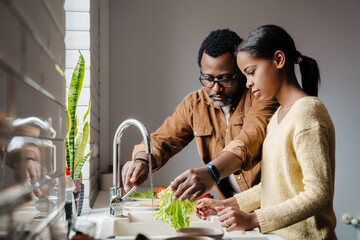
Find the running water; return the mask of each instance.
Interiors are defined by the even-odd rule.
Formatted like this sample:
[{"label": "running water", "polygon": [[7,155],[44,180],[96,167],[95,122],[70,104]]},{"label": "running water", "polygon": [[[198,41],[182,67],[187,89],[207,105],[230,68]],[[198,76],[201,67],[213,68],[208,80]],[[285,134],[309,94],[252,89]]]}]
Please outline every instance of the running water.
[{"label": "running water", "polygon": [[154,193],[153,186],[152,169],[152,165],[151,154],[148,155],[149,167],[149,172],[150,184],[152,200],[152,211],[153,219],[152,217],[153,221],[153,229],[154,235],[156,235],[155,230],[155,219],[154,202]]}]

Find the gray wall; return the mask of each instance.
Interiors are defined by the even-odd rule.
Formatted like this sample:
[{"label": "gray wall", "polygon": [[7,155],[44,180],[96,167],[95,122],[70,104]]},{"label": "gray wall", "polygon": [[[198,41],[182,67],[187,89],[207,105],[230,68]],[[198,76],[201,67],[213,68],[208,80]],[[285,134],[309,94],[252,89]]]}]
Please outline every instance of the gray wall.
[{"label": "gray wall", "polygon": [[[208,0],[185,0],[181,1],[165,0],[142,1],[138,0],[128,1],[110,0],[110,133],[112,138],[117,127],[125,118],[133,117],[143,122],[150,131],[154,131],[173,110],[185,95],[201,86],[198,82],[199,69],[196,62],[198,47],[210,31],[220,28],[229,28],[244,36],[256,27],[265,24],[276,24],[282,26],[292,35],[300,52],[316,59],[320,67],[322,80],[319,96],[328,108],[336,127],[337,141],[336,158],[337,158],[335,199],[334,206],[338,220],[337,232],[339,239],[355,239],[356,233],[355,228],[345,225],[341,220],[342,213],[348,212],[355,216],[360,214],[360,192],[358,188],[360,163],[358,154],[360,127],[358,123],[360,116],[360,92],[360,67],[360,32],[358,24],[360,23],[360,2],[356,0],[334,1],[294,1],[278,0],[274,1],[228,0],[224,1]],[[171,159],[169,164],[154,174],[154,185],[168,185],[178,174],[191,167],[198,167],[200,163],[195,144],[191,143],[189,147]],[[122,138],[122,161],[130,159],[133,144],[140,140],[140,135],[136,129],[129,128]],[[101,164],[111,164],[111,160],[104,159]]]}]

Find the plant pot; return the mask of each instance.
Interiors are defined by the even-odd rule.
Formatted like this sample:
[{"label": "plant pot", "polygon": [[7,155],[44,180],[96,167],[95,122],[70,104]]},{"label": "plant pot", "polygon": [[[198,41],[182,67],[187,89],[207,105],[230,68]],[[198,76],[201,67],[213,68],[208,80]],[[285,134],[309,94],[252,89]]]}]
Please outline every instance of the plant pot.
[{"label": "plant pot", "polygon": [[75,190],[73,191],[74,195],[75,205],[77,213],[77,216],[80,216],[82,211],[84,196],[84,184],[81,183],[81,179],[73,179],[75,184]]}]

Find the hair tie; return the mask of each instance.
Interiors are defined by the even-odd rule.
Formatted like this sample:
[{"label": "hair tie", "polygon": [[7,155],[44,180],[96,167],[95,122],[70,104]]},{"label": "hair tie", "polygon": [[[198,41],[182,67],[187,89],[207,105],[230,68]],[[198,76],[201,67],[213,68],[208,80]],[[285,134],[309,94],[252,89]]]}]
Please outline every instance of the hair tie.
[{"label": "hair tie", "polygon": [[303,57],[301,53],[300,52],[296,50],[295,64],[299,64],[303,61]]}]

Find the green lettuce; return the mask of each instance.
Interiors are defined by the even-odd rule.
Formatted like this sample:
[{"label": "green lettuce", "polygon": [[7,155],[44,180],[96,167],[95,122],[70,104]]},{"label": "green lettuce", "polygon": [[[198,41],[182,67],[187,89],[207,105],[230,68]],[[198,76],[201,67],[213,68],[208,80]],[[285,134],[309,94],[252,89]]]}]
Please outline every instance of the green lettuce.
[{"label": "green lettuce", "polygon": [[169,223],[173,227],[176,229],[182,228],[189,227],[190,224],[189,215],[193,214],[194,208],[197,204],[197,202],[191,202],[187,199],[181,202],[178,198],[175,202],[172,198],[174,191],[172,191],[168,188],[159,193],[160,203],[160,209],[155,215],[155,219],[160,220],[165,223]]},{"label": "green lettuce", "polygon": [[152,199],[153,196],[155,200],[156,199],[157,199],[155,191],[147,190],[149,191],[143,192],[145,193],[139,192],[133,192],[133,193],[129,195],[129,197],[136,198],[148,199]]}]

